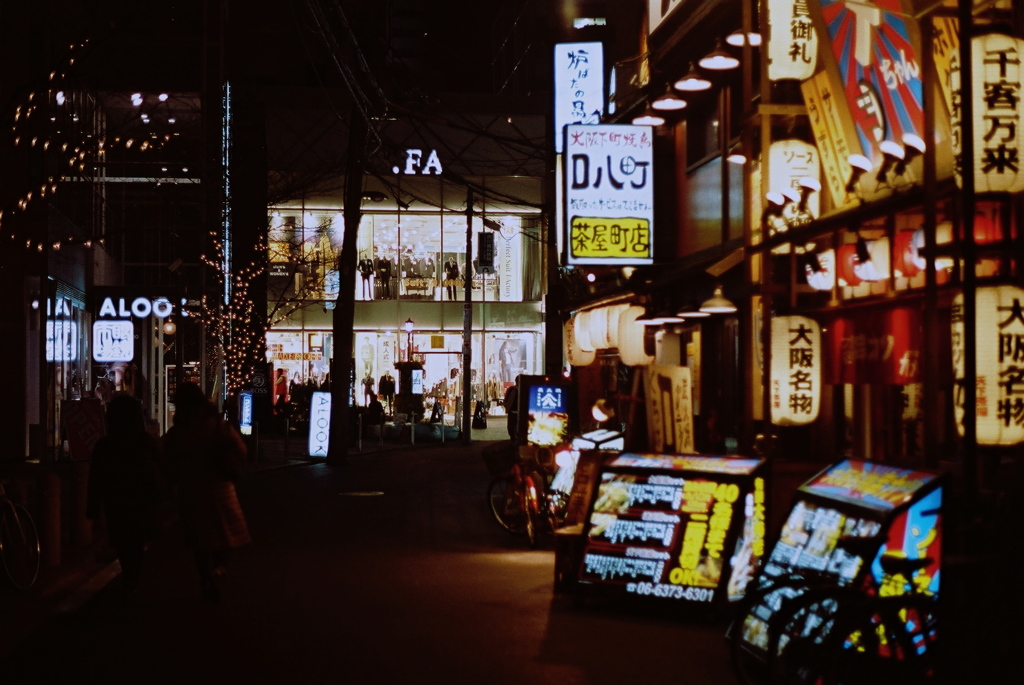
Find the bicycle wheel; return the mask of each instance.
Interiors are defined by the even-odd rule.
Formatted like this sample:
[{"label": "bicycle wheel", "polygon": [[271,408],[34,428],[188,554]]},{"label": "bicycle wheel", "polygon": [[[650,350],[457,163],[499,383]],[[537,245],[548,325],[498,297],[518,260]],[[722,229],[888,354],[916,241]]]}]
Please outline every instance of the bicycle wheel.
[{"label": "bicycle wheel", "polygon": [[37,579],[40,565],[40,545],[36,528],[28,511],[21,504],[11,503],[0,514],[0,557],[7,575],[15,587],[20,590],[25,590],[31,587]]},{"label": "bicycle wheel", "polygon": [[543,496],[542,486],[537,479],[537,473],[531,473],[524,477],[522,494],[523,500],[523,509],[525,513],[525,527],[530,549],[536,548],[538,539],[538,531],[541,520],[545,518],[541,500]]},{"label": "bicycle wheel", "polygon": [[794,685],[814,685],[831,682],[826,675],[832,672],[832,654],[842,641],[839,636],[843,629],[836,626],[845,624],[836,616],[847,602],[857,602],[861,598],[853,591],[836,588],[831,590],[812,590],[789,600],[780,612],[778,625],[772,632],[769,647],[769,670],[772,676],[772,681]]},{"label": "bicycle wheel", "polygon": [[522,507],[521,497],[513,476],[505,474],[495,477],[488,486],[488,499],[491,511],[498,523],[507,531],[514,534],[521,534],[525,532],[525,516]]}]

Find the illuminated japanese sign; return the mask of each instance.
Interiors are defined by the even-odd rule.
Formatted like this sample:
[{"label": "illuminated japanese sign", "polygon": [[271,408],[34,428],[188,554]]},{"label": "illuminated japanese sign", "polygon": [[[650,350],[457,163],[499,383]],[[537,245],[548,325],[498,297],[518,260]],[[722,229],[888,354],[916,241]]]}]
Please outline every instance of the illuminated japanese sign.
[{"label": "illuminated japanese sign", "polygon": [[878,144],[889,140],[902,148],[906,134],[924,138],[921,67],[914,44],[916,25],[905,13],[900,0],[875,0],[871,2],[849,2],[845,0],[819,0],[821,16],[829,35],[831,48],[845,91],[845,98],[855,124],[863,153],[879,164],[883,157]]},{"label": "illuminated japanese sign", "polygon": [[[967,127],[973,131],[974,158],[973,163],[975,191],[980,192],[1018,192],[1024,189],[1024,172],[1020,165],[1022,104],[1021,99],[1024,74],[1021,63],[1024,53],[1024,40],[1001,34],[986,34],[972,39],[971,47],[973,67],[972,78],[973,126]],[[962,96],[959,58],[955,56],[951,62],[949,76],[953,102],[951,117],[954,173],[958,186],[962,187],[963,158],[963,125],[960,102]]]},{"label": "illuminated japanese sign", "polygon": [[331,412],[331,394],[327,392],[318,392],[313,392],[310,407],[308,452],[309,456],[316,456],[327,457],[330,434]]},{"label": "illuminated japanese sign", "polygon": [[563,153],[563,137],[565,127],[570,124],[599,124],[604,110],[604,84],[603,47],[600,42],[556,44],[554,50],[554,79],[555,83],[554,130],[555,152]]},{"label": "illuminated japanese sign", "polygon": [[818,38],[809,13],[807,0],[772,0],[768,5],[768,18],[770,29],[768,40],[768,79],[773,80],[794,79],[801,80],[809,78],[814,72],[817,64]]},{"label": "illuminated japanese sign", "polygon": [[821,379],[821,328],[815,321],[803,316],[783,316],[771,318],[771,422],[777,425],[803,425],[814,421],[818,417]]},{"label": "illuminated japanese sign", "polygon": [[790,190],[799,194],[806,191],[799,202],[787,203],[782,223],[773,227],[778,231],[785,231],[788,227],[805,224],[819,215],[820,197],[819,192],[803,185],[809,180],[819,184],[821,175],[818,151],[815,146],[797,139],[785,139],[773,142],[769,150],[769,188],[776,191]]},{"label": "illuminated japanese sign", "polygon": [[[578,577],[582,583],[638,597],[648,597],[705,605],[726,593],[730,599],[742,597],[763,549],[764,525],[764,479],[755,476],[764,461],[739,459],[740,464],[728,469],[734,476],[721,478],[723,458],[680,455],[628,454],[605,466],[600,474],[596,495],[585,522],[585,546]],[[719,594],[729,578],[728,592]],[[741,519],[744,535],[738,535]]]},{"label": "illuminated japanese sign", "polygon": [[134,326],[132,320],[111,320],[97,319],[93,324],[92,334],[93,340],[93,357],[95,361],[100,362],[133,361],[134,357]]},{"label": "illuminated japanese sign", "polygon": [[826,497],[830,499],[853,503],[882,511],[889,511],[900,505],[911,501],[915,493],[934,480],[937,476],[932,473],[901,468],[860,460],[844,460],[802,485],[801,491]]},{"label": "illuminated japanese sign", "polygon": [[614,125],[571,125],[566,128],[566,143],[564,171],[564,206],[567,230],[568,260],[569,264],[649,264],[653,262],[654,201],[653,196],[653,133],[650,126]]},{"label": "illuminated japanese sign", "polygon": [[[976,294],[976,371],[975,378],[976,408],[975,413],[977,440],[981,445],[1010,445],[1024,442],[1024,304],[1024,289],[1012,286],[977,287]],[[958,432],[963,435],[965,363],[964,356],[963,294],[956,296],[952,308],[952,348],[955,380],[954,399],[954,411]]]},{"label": "illuminated japanese sign", "polygon": [[564,440],[569,429],[568,398],[567,387],[552,385],[534,385],[529,387],[527,407],[528,411],[526,435],[528,444],[543,446],[550,446],[558,444]]},{"label": "illuminated japanese sign", "polygon": [[50,362],[59,361],[76,361],[78,350],[78,326],[76,322],[57,319],[57,320],[47,319],[46,324],[46,361]]}]

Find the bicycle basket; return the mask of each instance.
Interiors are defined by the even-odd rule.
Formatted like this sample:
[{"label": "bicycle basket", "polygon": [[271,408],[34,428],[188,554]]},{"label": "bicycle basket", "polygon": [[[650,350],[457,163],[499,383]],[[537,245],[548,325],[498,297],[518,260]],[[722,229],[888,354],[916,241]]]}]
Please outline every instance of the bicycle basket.
[{"label": "bicycle basket", "polygon": [[495,476],[510,472],[517,459],[517,449],[515,444],[510,441],[504,441],[485,447],[482,452],[483,458],[488,469],[491,475]]}]

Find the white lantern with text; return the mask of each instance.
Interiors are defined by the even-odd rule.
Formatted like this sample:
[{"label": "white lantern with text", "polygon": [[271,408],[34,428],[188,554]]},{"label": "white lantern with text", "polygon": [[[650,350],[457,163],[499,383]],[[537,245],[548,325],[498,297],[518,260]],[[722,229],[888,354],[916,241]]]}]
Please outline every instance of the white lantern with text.
[{"label": "white lantern with text", "polygon": [[821,329],[817,322],[804,316],[778,316],[771,319],[771,372],[770,376],[771,408],[771,420],[773,424],[785,426],[805,425],[815,421],[819,413],[821,380]]},{"label": "white lantern with text", "polygon": [[609,347],[608,342],[608,323],[607,314],[604,308],[597,308],[590,311],[588,319],[591,344],[597,349],[606,349]]},{"label": "white lantern with text", "polygon": [[654,357],[646,354],[645,341],[646,325],[636,320],[645,313],[645,308],[641,306],[628,306],[620,313],[618,321],[618,347],[620,360],[627,366],[646,366],[654,363]]},{"label": "white lantern with text", "polygon": [[605,333],[605,348],[611,349],[619,347],[619,318],[622,312],[630,307],[626,304],[615,304],[604,307],[603,310],[606,320]]},{"label": "white lantern with text", "polygon": [[801,0],[770,0],[767,7],[769,27],[768,50],[768,79],[774,81],[788,79],[804,80],[811,77],[816,71],[818,44],[816,31],[810,13],[808,3]]},{"label": "white lantern with text", "polygon": [[[1013,286],[987,286],[976,289],[975,332],[976,345],[975,402],[976,437],[979,445],[1012,445],[1024,442],[1024,309],[1024,289]],[[964,435],[964,384],[965,380],[963,298],[961,293],[955,297],[952,309],[952,347],[955,382],[954,389],[954,412],[958,433]]]},{"label": "white lantern with text", "polygon": [[568,363],[572,366],[586,366],[592,363],[596,357],[596,353],[595,349],[585,350],[581,348],[579,340],[579,330],[577,317],[573,316],[564,324],[564,332],[565,356]]},{"label": "white lantern with text", "polygon": [[967,127],[973,132],[974,159],[963,160],[963,124],[961,110],[961,66],[958,58],[950,62],[949,80],[953,101],[951,116],[951,138],[956,182],[959,187],[963,187],[962,172],[965,164],[973,164],[975,192],[1019,192],[1024,189],[1024,170],[1020,163],[1024,106],[1020,95],[1024,84],[1024,40],[1000,33],[991,33],[972,38],[972,91],[973,125]]},{"label": "white lantern with text", "polygon": [[576,344],[582,352],[594,352],[596,349],[593,343],[590,332],[590,320],[591,312],[587,311],[581,311],[573,315],[573,327]]}]

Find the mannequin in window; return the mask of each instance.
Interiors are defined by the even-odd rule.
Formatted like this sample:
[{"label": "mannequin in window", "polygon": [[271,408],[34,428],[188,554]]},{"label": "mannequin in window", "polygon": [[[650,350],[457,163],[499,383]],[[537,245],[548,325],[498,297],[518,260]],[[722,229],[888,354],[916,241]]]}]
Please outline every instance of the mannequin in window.
[{"label": "mannequin in window", "polygon": [[377,277],[381,284],[382,296],[383,299],[391,299],[390,281],[392,272],[392,264],[389,258],[384,257],[377,259]]},{"label": "mannequin in window", "polygon": [[393,377],[389,371],[380,377],[378,385],[378,389],[381,397],[387,405],[388,414],[391,414],[395,391],[395,382]]},{"label": "mannequin in window", "polygon": [[371,281],[370,279],[374,272],[374,267],[372,262],[366,255],[358,262],[358,271],[362,279],[362,295],[364,300],[373,300],[373,295]]},{"label": "mannequin in window", "polygon": [[449,300],[456,300],[457,286],[456,282],[460,275],[459,266],[454,258],[450,258],[444,265],[445,277],[445,281],[447,288],[447,296]]},{"label": "mannequin in window", "polygon": [[364,403],[367,407],[370,405],[372,400],[376,397],[374,390],[374,381],[371,375],[367,373],[362,382]]}]

